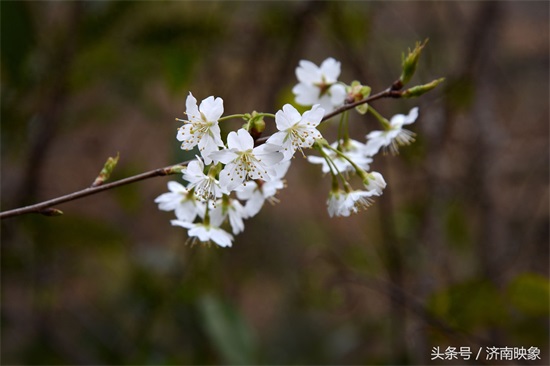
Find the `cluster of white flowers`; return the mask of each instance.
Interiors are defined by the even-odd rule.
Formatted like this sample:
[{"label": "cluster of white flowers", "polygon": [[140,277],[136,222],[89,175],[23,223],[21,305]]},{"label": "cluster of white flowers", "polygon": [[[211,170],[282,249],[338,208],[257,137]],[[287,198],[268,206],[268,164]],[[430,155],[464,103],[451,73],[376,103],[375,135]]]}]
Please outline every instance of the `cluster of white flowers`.
[{"label": "cluster of white flowers", "polygon": [[[177,138],[185,150],[198,149],[196,160],[191,161],[181,173],[186,186],[174,181],[167,182],[169,191],[154,199],[160,210],[174,211],[176,218],[171,221],[172,225],[187,228],[190,239],[205,242],[213,242],[222,247],[232,246],[233,237],[244,230],[244,220],[252,217],[258,213],[266,201],[276,202],[276,193],[285,186],[284,177],[297,150],[305,157],[304,149],[315,148],[322,156],[307,156],[308,161],[314,164],[321,164],[323,173],[332,175],[332,185],[327,202],[329,216],[347,216],[371,205],[375,196],[380,196],[387,184],[379,172],[368,172],[375,154],[389,149],[396,154],[398,145],[408,144],[413,141],[413,133],[401,127],[414,122],[418,115],[418,109],[414,107],[408,115],[395,115],[389,122],[373,110],[373,114],[381,123],[383,130],[370,132],[363,143],[349,138],[347,132],[340,133],[337,141],[331,144],[325,141],[317,128],[325,116],[357,98],[357,88],[355,83],[353,88],[337,80],[340,74],[340,62],[328,57],[319,67],[309,61],[301,60],[295,72],[299,82],[293,89],[298,104],[312,107],[302,114],[290,104],[286,104],[275,115],[263,114],[274,118],[277,131],[262,144],[257,145],[250,131],[254,126],[254,118],[249,115],[238,115],[249,122],[240,130],[229,132],[226,143],[222,140],[219,123],[223,119],[224,108],[222,98],[209,96],[198,105],[195,97],[190,93],[186,101],[186,119],[182,119],[183,125],[178,129]],[[362,189],[353,189],[349,181],[354,174],[362,180]],[[339,131],[344,131],[341,120]]]}]

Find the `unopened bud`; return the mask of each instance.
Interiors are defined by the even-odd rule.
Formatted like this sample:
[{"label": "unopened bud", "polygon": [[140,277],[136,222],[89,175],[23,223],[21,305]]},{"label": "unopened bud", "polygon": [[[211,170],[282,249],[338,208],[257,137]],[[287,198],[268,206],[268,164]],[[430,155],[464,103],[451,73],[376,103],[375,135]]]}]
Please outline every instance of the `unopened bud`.
[{"label": "unopened bud", "polygon": [[254,139],[255,139],[259,138],[265,129],[266,125],[262,115],[257,113],[255,110],[252,114],[248,124],[249,128],[248,127],[249,132]]},{"label": "unopened bud", "polygon": [[63,211],[60,210],[55,208],[49,208],[39,211],[40,214],[51,217],[55,216],[59,216],[63,215]]},{"label": "unopened bud", "polygon": [[106,180],[108,180],[112,172],[116,166],[118,162],[119,158],[119,154],[117,151],[117,155],[115,158],[111,157],[108,158],[99,174],[96,178],[92,184],[92,187],[98,186],[103,184]]},{"label": "unopened bud", "polygon": [[185,168],[185,166],[178,164],[179,165],[174,165],[170,167],[165,169],[164,171],[166,175],[178,174],[182,172]]},{"label": "unopened bud", "polygon": [[445,80],[445,78],[441,78],[433,81],[427,84],[415,86],[408,89],[402,92],[402,97],[405,98],[411,98],[420,96],[433,89],[436,87]]},{"label": "unopened bud", "polygon": [[417,64],[421,53],[425,45],[427,44],[428,40],[426,39],[423,43],[417,42],[414,49],[412,52],[409,48],[409,52],[407,56],[402,55],[402,73],[399,79],[402,85],[407,84],[415,73]]}]

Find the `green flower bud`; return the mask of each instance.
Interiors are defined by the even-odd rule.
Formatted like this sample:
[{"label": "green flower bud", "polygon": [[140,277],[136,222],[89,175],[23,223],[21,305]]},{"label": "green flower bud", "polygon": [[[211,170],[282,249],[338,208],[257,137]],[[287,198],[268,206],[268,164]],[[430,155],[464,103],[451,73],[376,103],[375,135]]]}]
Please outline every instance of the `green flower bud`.
[{"label": "green flower bud", "polygon": [[185,166],[179,165],[175,165],[168,168],[164,171],[166,175],[178,174],[182,172],[182,171],[186,169]]},{"label": "green flower bud", "polygon": [[63,215],[63,211],[60,210],[55,208],[47,208],[38,212],[40,213],[40,214],[51,217],[55,216],[59,216]]},{"label": "green flower bud", "polygon": [[255,139],[259,138],[265,129],[266,125],[262,115],[255,111],[253,111],[245,128],[245,130],[246,128],[254,139]]},{"label": "green flower bud", "polygon": [[115,158],[111,157],[108,158],[99,174],[96,178],[92,184],[92,187],[98,186],[103,184],[106,180],[108,180],[112,172],[116,166],[118,162],[119,158],[119,154],[117,151],[117,155]]},{"label": "green flower bud", "polygon": [[427,44],[428,40],[426,39],[422,44],[417,42],[413,51],[409,50],[408,55],[405,57],[403,53],[402,58],[402,73],[399,79],[402,85],[407,84],[415,73],[417,64],[421,53],[425,45]]},{"label": "green flower bud", "polygon": [[403,90],[402,97],[405,98],[411,98],[420,96],[433,89],[436,87],[446,79],[444,78],[439,78],[427,84],[419,85],[410,88],[404,91]]}]

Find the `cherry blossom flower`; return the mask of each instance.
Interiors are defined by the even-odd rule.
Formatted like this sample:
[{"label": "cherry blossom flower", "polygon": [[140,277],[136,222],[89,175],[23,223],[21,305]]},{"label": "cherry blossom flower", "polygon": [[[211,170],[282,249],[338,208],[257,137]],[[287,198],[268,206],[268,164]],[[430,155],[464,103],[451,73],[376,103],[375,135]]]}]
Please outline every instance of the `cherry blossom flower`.
[{"label": "cherry blossom flower", "polygon": [[[355,172],[356,168],[348,161],[350,160],[360,168],[367,171],[370,167],[371,160],[373,159],[366,155],[365,144],[349,138],[346,142],[339,147],[337,141],[330,145],[333,149],[328,148],[324,146],[322,147],[323,151],[337,170],[341,173],[348,173]],[[326,174],[330,172],[331,168],[325,157],[322,157],[310,155],[307,158],[310,163],[315,164],[322,164],[322,172]],[[347,159],[338,154],[333,150],[340,148],[341,153],[346,155]]]},{"label": "cherry blossom flower", "polygon": [[418,116],[418,108],[416,107],[411,109],[408,115],[398,114],[392,117],[387,128],[382,131],[372,131],[367,136],[368,141],[366,144],[366,150],[368,155],[373,156],[382,148],[386,149],[388,148],[394,154],[398,154],[398,145],[408,145],[414,141],[414,133],[408,130],[401,128],[405,125],[414,123]]},{"label": "cherry blossom flower", "polygon": [[344,85],[337,83],[338,76],[340,75],[340,63],[332,58],[328,58],[322,62],[320,67],[309,61],[305,60],[301,60],[296,70],[296,76],[299,83],[293,87],[292,91],[296,96],[296,102],[301,105],[308,106],[319,104],[324,109],[324,113],[332,112],[335,108],[343,105],[346,97],[346,89]]},{"label": "cherry blossom flower", "polygon": [[329,196],[327,200],[327,206],[328,212],[330,217],[339,216],[340,207],[341,207],[343,200],[344,202],[344,197],[343,193],[345,193],[344,191],[340,190],[332,190],[330,191],[329,192]]},{"label": "cherry blossom flower", "polygon": [[372,190],[376,191],[376,195],[380,196],[383,192],[383,190],[386,186],[387,185],[383,177],[380,173],[376,172],[369,172],[371,173],[367,173],[363,181],[364,186],[368,191]]},{"label": "cherry blossom flower", "polygon": [[212,202],[209,214],[212,220],[216,222],[223,222],[228,218],[232,229],[233,234],[238,234],[244,230],[244,224],[243,219],[247,217],[245,210],[241,203],[237,200],[226,195],[215,203]]},{"label": "cherry blossom flower", "polygon": [[244,129],[240,129],[236,132],[230,132],[227,138],[228,148],[217,152],[213,152],[210,156],[215,162],[221,162],[226,165],[220,173],[220,184],[224,187],[231,191],[244,182],[250,180],[261,179],[268,182],[275,173],[273,166],[283,159],[283,154],[277,151],[279,147],[267,143],[254,148],[254,141],[249,132]]},{"label": "cherry blossom flower", "polygon": [[195,195],[189,190],[179,183],[174,181],[169,181],[167,185],[170,192],[164,193],[159,196],[154,201],[159,205],[159,209],[165,211],[174,211],[177,218],[182,221],[192,222],[200,212],[204,211],[204,205],[196,199]]},{"label": "cherry blossom flower", "polygon": [[196,98],[190,93],[186,100],[186,114],[189,120],[179,120],[184,122],[184,125],[178,129],[177,139],[182,142],[181,148],[185,150],[189,150],[198,145],[199,150],[206,164],[210,164],[211,160],[208,156],[211,152],[215,151],[224,146],[220,133],[220,128],[218,122],[224,111],[222,99],[211,96],[203,100],[198,108]]},{"label": "cherry blossom flower", "polygon": [[245,202],[244,208],[246,216],[245,218],[249,218],[255,216],[262,208],[266,200],[272,203],[278,202],[275,196],[277,191],[285,187],[285,182],[283,179],[290,165],[290,161],[286,161],[275,165],[275,174],[270,181],[266,182],[267,181],[258,180],[242,186],[236,190],[237,197],[241,200]]},{"label": "cherry blossom flower", "polygon": [[214,220],[210,220],[210,222],[204,222],[194,223],[178,220],[172,220],[171,223],[174,226],[179,226],[188,229],[188,236],[191,238],[196,238],[202,242],[213,242],[222,247],[231,247],[232,245],[233,236],[218,226],[222,223],[220,222],[214,222]]},{"label": "cherry blossom flower", "polygon": [[279,132],[274,133],[266,142],[281,147],[281,152],[285,155],[283,160],[289,160],[294,154],[297,149],[308,148],[312,146],[316,139],[323,138],[317,128],[322,119],[325,111],[318,105],[314,105],[311,110],[306,111],[302,116],[291,104],[285,104],[283,108],[276,113],[275,119],[277,128]]},{"label": "cherry blossom flower", "polygon": [[368,191],[356,190],[347,192],[342,190],[330,191],[328,200],[327,201],[329,217],[338,216],[348,217],[352,213],[356,213],[363,209],[368,208],[373,202],[372,196],[378,195],[375,189]]},{"label": "cherry blossom flower", "polygon": [[183,172],[183,179],[189,182],[188,189],[194,188],[195,194],[204,201],[221,197],[225,190],[220,185],[219,181],[214,176],[204,173],[204,164],[198,155],[197,160],[191,161]]}]

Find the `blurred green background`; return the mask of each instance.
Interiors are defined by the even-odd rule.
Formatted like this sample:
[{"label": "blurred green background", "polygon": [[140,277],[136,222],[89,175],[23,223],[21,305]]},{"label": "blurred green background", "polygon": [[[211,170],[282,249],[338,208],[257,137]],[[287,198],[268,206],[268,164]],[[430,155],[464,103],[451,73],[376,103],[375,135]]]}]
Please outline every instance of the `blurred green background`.
[{"label": "blurred green background", "polygon": [[[294,160],[278,205],[268,205],[247,224],[230,249],[185,245],[186,232],[169,224],[173,214],[159,211],[153,201],[174,177],[156,178],[58,206],[66,215],[53,218],[31,215],[2,220],[1,358],[3,364],[430,364],[432,347],[470,347],[475,354],[481,346],[540,348],[541,359],[527,364],[549,364],[549,184],[549,67],[549,2],[343,2],[300,1],[284,2],[123,2],[1,2],[1,202],[3,211],[89,187],[108,156],[121,155],[113,180],[189,159],[174,138],[189,90],[200,100],[212,94],[224,98],[225,114],[259,111],[274,112],[291,99],[295,68],[301,58],[318,63],[331,56],[342,62],[342,81],[359,80],[380,92],[399,76],[402,51],[429,37],[413,85],[446,76],[443,86],[417,100],[381,100],[374,106],[388,117],[419,105],[421,116],[412,127],[419,139],[396,156],[378,156],[372,168],[384,174],[389,186],[371,209],[349,218],[328,219],[325,203],[331,180],[300,157]],[[378,125],[371,117],[352,116],[352,136],[359,140]],[[500,361],[454,361],[439,364],[504,364]],[[322,133],[332,137],[336,126],[326,124]]]}]

